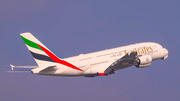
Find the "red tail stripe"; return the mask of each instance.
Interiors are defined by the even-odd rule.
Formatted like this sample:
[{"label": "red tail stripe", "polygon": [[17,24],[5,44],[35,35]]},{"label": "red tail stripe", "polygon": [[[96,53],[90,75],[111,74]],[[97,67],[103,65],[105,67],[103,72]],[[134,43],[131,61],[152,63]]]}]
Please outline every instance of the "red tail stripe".
[{"label": "red tail stripe", "polygon": [[79,68],[78,68],[75,66],[65,61],[60,59],[50,52],[50,51],[43,47],[37,44],[51,59],[56,62],[69,67],[80,71],[84,71],[82,70]]}]

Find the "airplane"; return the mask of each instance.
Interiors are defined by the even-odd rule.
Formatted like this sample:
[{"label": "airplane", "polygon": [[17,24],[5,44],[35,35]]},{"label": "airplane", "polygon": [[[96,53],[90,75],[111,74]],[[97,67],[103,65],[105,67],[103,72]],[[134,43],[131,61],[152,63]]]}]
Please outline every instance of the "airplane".
[{"label": "airplane", "polygon": [[119,70],[133,66],[135,66],[138,68],[142,68],[147,67],[151,65],[152,61],[159,60],[159,59],[164,60],[168,58],[168,50],[160,45],[160,44],[153,42],[145,42],[133,44],[116,48],[103,50],[101,51],[85,54],[81,54],[76,56],[65,58],[60,58],[58,57],[29,32],[24,32],[26,33],[21,33],[20,35],[32,55],[38,66],[16,66],[10,65],[12,69],[12,71],[16,68],[28,68],[32,69],[30,70],[32,74],[44,75],[53,76],[66,76],[70,77],[77,76],[91,77],[102,76],[108,76],[115,73],[118,69]]}]

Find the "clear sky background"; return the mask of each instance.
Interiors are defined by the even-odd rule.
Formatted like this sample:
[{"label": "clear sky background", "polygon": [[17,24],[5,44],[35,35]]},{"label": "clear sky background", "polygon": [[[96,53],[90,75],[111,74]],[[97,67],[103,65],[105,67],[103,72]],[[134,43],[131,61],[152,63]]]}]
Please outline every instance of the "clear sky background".
[{"label": "clear sky background", "polygon": [[[0,0],[0,101],[82,101],[180,101],[180,47],[180,0],[67,0]],[[50,49],[59,56],[68,57],[91,52],[118,47],[140,42],[157,42],[169,50],[169,56],[167,60],[162,60],[154,61],[150,67],[139,69],[134,66],[123,70],[117,71],[115,75],[104,77],[89,78],[81,77],[57,77],[49,76],[33,75],[30,73],[5,73],[10,70],[9,64],[18,65],[36,65],[36,64],[21,38],[19,34],[24,32],[30,32],[42,42]]]}]

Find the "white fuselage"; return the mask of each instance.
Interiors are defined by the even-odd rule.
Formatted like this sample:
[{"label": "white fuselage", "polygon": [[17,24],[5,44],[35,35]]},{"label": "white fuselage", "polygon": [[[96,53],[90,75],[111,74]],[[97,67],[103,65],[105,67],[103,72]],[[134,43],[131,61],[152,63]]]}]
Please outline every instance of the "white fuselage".
[{"label": "white fuselage", "polygon": [[[153,61],[155,60],[162,59],[166,59],[168,56],[168,51],[160,45],[156,43],[152,42],[146,42],[142,43],[132,44],[131,45],[119,47],[118,48],[108,49],[101,51],[85,54],[80,54],[80,55],[67,58],[63,59],[66,61],[74,65],[84,71],[79,71],[68,67],[60,64],[57,64],[56,67],[59,68],[55,71],[50,71],[42,73],[35,73],[37,74],[46,75],[65,76],[81,76],[94,74],[99,73],[104,73],[105,70],[113,63],[117,60],[130,53],[131,52],[136,51],[138,55],[149,55],[151,56]],[[133,65],[128,65],[130,66],[122,67],[118,67],[114,69],[117,70],[125,68],[132,66]]]}]

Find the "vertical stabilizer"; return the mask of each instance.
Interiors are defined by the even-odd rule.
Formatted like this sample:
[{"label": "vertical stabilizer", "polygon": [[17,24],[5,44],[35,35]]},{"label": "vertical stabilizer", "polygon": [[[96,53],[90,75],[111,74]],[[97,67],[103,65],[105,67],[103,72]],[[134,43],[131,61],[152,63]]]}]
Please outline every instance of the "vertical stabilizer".
[{"label": "vertical stabilizer", "polygon": [[40,67],[45,66],[57,64],[48,54],[49,53],[53,54],[56,58],[58,56],[56,56],[44,45],[36,38],[30,33],[26,32],[28,33],[24,33],[20,34],[27,47],[31,53],[34,58],[36,62]]},{"label": "vertical stabilizer", "polygon": [[68,62],[63,59],[59,58],[44,45],[30,33],[28,32],[27,32],[25,33],[20,34],[27,47],[31,53],[39,67],[43,67],[52,66],[59,64],[72,68],[80,71],[83,71],[72,64]]}]

